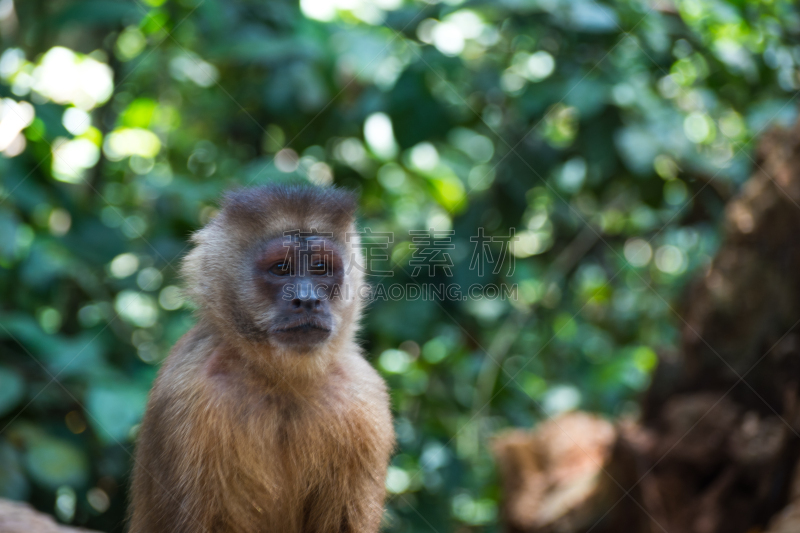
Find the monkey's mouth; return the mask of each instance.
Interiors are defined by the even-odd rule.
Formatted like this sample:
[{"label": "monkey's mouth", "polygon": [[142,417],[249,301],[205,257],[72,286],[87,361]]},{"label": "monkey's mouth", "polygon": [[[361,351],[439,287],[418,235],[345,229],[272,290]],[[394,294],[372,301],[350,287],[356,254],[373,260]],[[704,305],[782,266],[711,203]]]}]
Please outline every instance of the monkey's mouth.
[{"label": "monkey's mouth", "polygon": [[301,320],[291,321],[276,327],[273,331],[274,338],[279,342],[286,345],[303,346],[310,346],[321,343],[328,339],[332,331],[332,326],[319,318],[315,318],[303,317]]},{"label": "monkey's mouth", "polygon": [[315,322],[306,322],[281,328],[276,330],[276,333],[302,333],[315,331],[319,332],[330,333],[331,329]]}]

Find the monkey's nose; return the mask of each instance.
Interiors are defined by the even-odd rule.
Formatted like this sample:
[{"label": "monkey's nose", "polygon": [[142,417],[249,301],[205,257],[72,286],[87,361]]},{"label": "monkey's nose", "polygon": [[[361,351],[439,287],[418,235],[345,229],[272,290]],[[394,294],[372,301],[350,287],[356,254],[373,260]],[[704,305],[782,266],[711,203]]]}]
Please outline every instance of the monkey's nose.
[{"label": "monkey's nose", "polygon": [[309,298],[294,298],[292,301],[293,308],[300,309],[313,310],[317,308],[321,305],[321,301],[313,296]]},{"label": "monkey's nose", "polygon": [[300,286],[295,298],[292,301],[293,308],[298,309],[314,310],[321,305],[321,301],[317,297],[313,288],[310,284],[304,284]]}]

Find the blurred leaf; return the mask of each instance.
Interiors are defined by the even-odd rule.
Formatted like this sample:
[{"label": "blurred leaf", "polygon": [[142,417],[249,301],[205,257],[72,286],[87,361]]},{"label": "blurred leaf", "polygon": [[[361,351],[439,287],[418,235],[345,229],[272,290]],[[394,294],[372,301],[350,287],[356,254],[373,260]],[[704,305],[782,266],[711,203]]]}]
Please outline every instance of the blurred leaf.
[{"label": "blurred leaf", "polygon": [[85,0],[65,7],[52,18],[56,25],[65,26],[78,24],[85,25],[93,25],[115,27],[126,21],[136,20],[142,17],[146,12],[142,6],[127,2],[116,0]]},{"label": "blurred leaf", "polygon": [[17,372],[9,368],[0,367],[0,417],[11,411],[20,401],[23,397],[24,393],[24,381],[21,375]]},{"label": "blurred leaf", "polygon": [[149,98],[138,98],[129,104],[119,118],[121,125],[133,128],[146,128],[150,126],[156,112],[157,104],[155,101]]},{"label": "blurred leaf", "polygon": [[147,402],[147,389],[143,389],[127,383],[118,383],[91,386],[86,395],[86,407],[89,415],[88,420],[103,441],[107,444],[120,444],[128,441],[131,428],[140,421]]},{"label": "blurred leaf", "polygon": [[25,500],[29,494],[30,488],[17,451],[5,440],[0,440],[0,497],[7,498],[14,500]]},{"label": "blurred leaf", "polygon": [[69,485],[75,487],[81,487],[85,485],[88,479],[88,461],[86,455],[77,447],[68,441],[47,436],[43,436],[32,440],[28,444],[24,459],[27,470],[37,483],[53,490],[62,485]]}]

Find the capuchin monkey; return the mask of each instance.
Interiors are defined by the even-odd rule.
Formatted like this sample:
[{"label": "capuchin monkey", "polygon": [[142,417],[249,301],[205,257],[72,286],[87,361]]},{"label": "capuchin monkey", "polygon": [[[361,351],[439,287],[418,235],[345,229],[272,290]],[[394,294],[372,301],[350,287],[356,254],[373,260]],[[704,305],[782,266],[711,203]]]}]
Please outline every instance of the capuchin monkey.
[{"label": "capuchin monkey", "polygon": [[155,381],[138,438],[132,490],[131,533],[373,533],[379,530],[383,510],[385,472],[395,443],[386,384],[366,361],[355,337],[362,308],[363,277],[354,219],[355,199],[343,190],[292,186],[268,186],[237,191],[227,196],[219,215],[192,237],[195,246],[182,264],[189,295],[198,306],[198,324],[176,344]]}]

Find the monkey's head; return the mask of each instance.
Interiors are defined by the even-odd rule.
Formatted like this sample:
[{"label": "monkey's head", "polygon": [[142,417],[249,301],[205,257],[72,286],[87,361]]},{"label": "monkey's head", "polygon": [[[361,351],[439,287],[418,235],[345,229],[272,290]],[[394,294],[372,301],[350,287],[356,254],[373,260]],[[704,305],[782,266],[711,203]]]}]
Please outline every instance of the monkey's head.
[{"label": "monkey's head", "polygon": [[358,236],[354,225],[355,199],[352,194],[339,189],[298,186],[274,185],[240,190],[227,195],[220,212],[208,225],[192,237],[196,247],[186,258],[183,269],[190,294],[198,305],[201,316],[212,321],[223,335],[230,337],[231,333],[250,344],[268,344],[284,351],[306,353],[318,351],[330,342],[351,337],[360,312],[363,280]]}]

